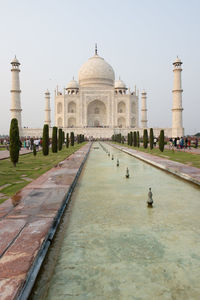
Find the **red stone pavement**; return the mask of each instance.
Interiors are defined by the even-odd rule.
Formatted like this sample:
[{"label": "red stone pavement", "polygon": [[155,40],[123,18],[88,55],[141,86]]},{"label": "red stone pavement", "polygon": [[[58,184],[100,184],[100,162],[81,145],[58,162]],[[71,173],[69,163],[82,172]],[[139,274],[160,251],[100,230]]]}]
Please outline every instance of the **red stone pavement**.
[{"label": "red stone pavement", "polygon": [[[8,150],[3,150],[1,151],[0,152],[0,160],[9,158],[10,156],[10,154]],[[20,155],[22,155],[27,154],[32,152],[32,150],[27,150],[26,148],[22,148],[20,151]]]},{"label": "red stone pavement", "polygon": [[170,160],[157,156],[143,152],[132,149],[127,147],[123,145],[124,146],[113,144],[112,145],[112,146],[138,158],[164,170],[169,172],[182,178],[192,182],[198,185],[200,185],[200,169],[177,162]]},{"label": "red stone pavement", "polygon": [[24,284],[28,273],[36,258],[43,244],[49,236],[55,218],[65,199],[70,187],[73,182],[80,167],[90,147],[90,142],[68,158],[29,184],[14,196],[9,199],[0,205],[0,300],[8,300],[15,299],[18,295]]}]

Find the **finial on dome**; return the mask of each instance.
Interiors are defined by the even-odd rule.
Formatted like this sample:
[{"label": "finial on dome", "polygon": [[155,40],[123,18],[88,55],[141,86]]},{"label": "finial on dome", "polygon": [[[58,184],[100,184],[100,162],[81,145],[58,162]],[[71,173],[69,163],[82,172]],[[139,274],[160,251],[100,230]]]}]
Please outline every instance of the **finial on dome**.
[{"label": "finial on dome", "polygon": [[95,55],[98,55],[97,44],[96,42],[95,45]]},{"label": "finial on dome", "polygon": [[73,79],[74,81],[74,77],[73,75]]}]

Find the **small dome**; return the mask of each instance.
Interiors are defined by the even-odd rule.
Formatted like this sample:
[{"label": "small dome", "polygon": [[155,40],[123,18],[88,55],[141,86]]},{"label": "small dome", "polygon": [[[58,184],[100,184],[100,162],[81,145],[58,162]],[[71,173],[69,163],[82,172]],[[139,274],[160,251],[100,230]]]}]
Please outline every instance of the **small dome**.
[{"label": "small dome", "polygon": [[182,64],[181,59],[177,56],[176,60],[174,61],[173,65],[180,64],[178,65]]},{"label": "small dome", "polygon": [[77,81],[73,79],[74,80],[72,80],[67,84],[67,88],[65,89],[78,89],[79,87],[78,82]]},{"label": "small dome", "polygon": [[113,86],[114,84],[115,76],[113,68],[101,57],[97,54],[96,53],[93,57],[89,58],[87,62],[83,64],[79,71],[79,83],[81,86],[102,85],[106,85]]},{"label": "small dome", "polygon": [[49,95],[50,93],[48,89],[47,89],[45,93],[45,94]]},{"label": "small dome", "polygon": [[20,65],[20,64],[17,58],[16,59],[16,55],[13,60],[12,59],[11,64],[15,64]]},{"label": "small dome", "polygon": [[120,80],[115,81],[115,89],[127,89],[125,84],[122,80],[118,79]]}]

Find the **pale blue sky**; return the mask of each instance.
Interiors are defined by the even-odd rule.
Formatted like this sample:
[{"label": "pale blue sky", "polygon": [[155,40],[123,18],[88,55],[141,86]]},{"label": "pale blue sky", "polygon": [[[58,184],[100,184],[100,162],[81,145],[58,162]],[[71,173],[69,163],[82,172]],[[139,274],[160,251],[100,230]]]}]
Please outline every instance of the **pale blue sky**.
[{"label": "pale blue sky", "polygon": [[186,133],[194,133],[200,130],[200,98],[199,94],[200,78],[200,1],[194,0],[136,0],[103,0],[99,1],[91,0],[30,0],[6,1],[0,0],[0,39],[1,43],[0,52],[0,133],[8,133],[10,121],[10,104],[11,100],[10,91],[11,81],[10,62],[15,54],[21,63],[21,71],[20,75],[21,83],[22,125],[30,127],[42,127],[44,118],[44,93],[47,88],[51,91],[52,120],[54,120],[54,90],[57,84],[62,88],[71,80],[73,75],[77,79],[79,67],[94,53],[94,43],[98,42],[98,53],[114,67],[116,78],[120,76],[133,90],[135,83],[140,90],[146,88],[148,95],[148,125],[154,127],[171,127],[172,87],[173,81],[172,63],[178,54],[183,62],[182,82],[183,86],[183,119]]}]

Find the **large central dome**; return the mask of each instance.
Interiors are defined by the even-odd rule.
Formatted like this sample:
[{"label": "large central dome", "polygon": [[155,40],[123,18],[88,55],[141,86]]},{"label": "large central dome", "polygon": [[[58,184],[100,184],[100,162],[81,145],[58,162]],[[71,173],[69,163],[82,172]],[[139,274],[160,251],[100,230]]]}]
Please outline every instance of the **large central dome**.
[{"label": "large central dome", "polygon": [[115,76],[114,71],[112,67],[101,57],[99,55],[95,54],[93,57],[89,58],[87,62],[83,64],[79,71],[79,82],[80,86],[87,86],[104,85],[114,86]]}]

